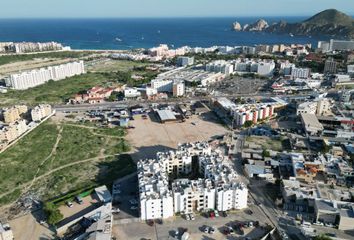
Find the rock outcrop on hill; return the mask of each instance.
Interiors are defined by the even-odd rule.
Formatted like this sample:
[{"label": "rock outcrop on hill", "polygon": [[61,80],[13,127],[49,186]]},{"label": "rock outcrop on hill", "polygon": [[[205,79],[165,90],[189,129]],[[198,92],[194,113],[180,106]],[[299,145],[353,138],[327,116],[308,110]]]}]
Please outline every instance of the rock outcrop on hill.
[{"label": "rock outcrop on hill", "polygon": [[261,31],[273,33],[283,33],[297,35],[315,36],[319,36],[324,35],[339,38],[354,38],[354,19],[350,16],[338,11],[334,9],[330,9],[321,12],[306,20],[302,22],[294,23],[288,23],[285,21],[280,21],[272,24],[268,24],[265,20],[261,19],[256,22],[252,24],[247,24],[243,27],[243,31]]}]

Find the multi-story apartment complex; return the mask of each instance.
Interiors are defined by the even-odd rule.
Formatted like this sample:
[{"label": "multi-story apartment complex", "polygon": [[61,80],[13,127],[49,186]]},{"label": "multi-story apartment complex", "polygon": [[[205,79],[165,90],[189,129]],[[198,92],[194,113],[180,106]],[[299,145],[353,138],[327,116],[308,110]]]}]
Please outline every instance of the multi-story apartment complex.
[{"label": "multi-story apartment complex", "polygon": [[325,115],[330,113],[331,102],[326,98],[322,98],[324,99],[318,99],[314,101],[310,101],[299,104],[297,108],[297,115],[299,115],[303,113],[321,115]]},{"label": "multi-story apartment complex", "polygon": [[58,81],[66,78],[85,73],[83,60],[78,62],[74,62],[63,64],[57,66],[53,66],[30,71],[28,72],[24,72],[17,74],[13,74],[5,81],[7,86],[18,90],[22,90],[37,86],[45,83],[50,80]]},{"label": "multi-story apartment complex", "polygon": [[291,73],[291,78],[294,79],[298,78],[302,79],[306,79],[310,77],[311,71],[311,69],[307,68],[298,68],[294,67],[296,68],[292,68]]},{"label": "multi-story apartment complex", "polygon": [[42,104],[37,106],[31,110],[31,115],[32,121],[38,122],[40,121],[51,114],[52,113],[52,109],[50,105],[46,104]]},{"label": "multi-story apartment complex", "polygon": [[20,119],[20,113],[18,108],[16,107],[13,107],[9,108],[4,108],[2,113],[3,117],[5,123],[10,123],[14,122],[19,119]]},{"label": "multi-story apartment complex", "polygon": [[193,65],[194,63],[194,57],[187,57],[181,56],[183,57],[178,57],[177,60],[177,65],[179,66],[183,66],[181,67],[186,66]]},{"label": "multi-story apartment complex", "polygon": [[352,40],[347,41],[345,40],[338,40],[330,39],[330,41],[329,42],[323,41],[319,41],[318,44],[318,48],[322,50],[320,51],[326,52],[335,51],[339,51],[354,50],[354,41]]},{"label": "multi-story apartment complex", "polygon": [[271,105],[257,105],[255,106],[251,106],[241,107],[234,112],[234,119],[237,126],[241,126],[246,123],[244,122],[251,121],[254,123],[254,124],[265,119],[272,117],[274,113],[274,107]]},{"label": "multi-story apartment complex", "polygon": [[63,50],[67,47],[63,47],[62,44],[55,42],[46,42],[42,43],[36,42],[20,42],[16,43],[12,42],[1,42],[0,45],[0,52],[7,53],[20,53],[37,52],[50,51]]},{"label": "multi-story apartment complex", "polygon": [[329,73],[333,74],[337,73],[337,62],[332,59],[334,58],[330,58],[326,60],[325,63],[324,69],[324,73]]},{"label": "multi-story apartment complex", "polygon": [[0,129],[0,142],[10,143],[11,142],[20,136],[28,130],[28,127],[25,120],[23,119],[21,119],[9,124],[9,125]]},{"label": "multi-story apartment complex", "polygon": [[222,73],[226,75],[229,75],[233,73],[234,71],[234,65],[226,61],[222,60],[217,60],[219,61],[214,61],[210,63],[206,64],[205,69],[209,72],[218,72]]},{"label": "multi-story apartment complex", "polygon": [[[140,197],[141,220],[172,217],[175,213],[191,213],[195,211],[203,211],[211,209],[222,211],[233,209],[242,209],[247,207],[248,190],[243,184],[238,181],[237,175],[233,168],[231,163],[222,154],[218,148],[212,148],[207,142],[199,142],[179,145],[176,151],[163,152],[157,153],[157,159],[142,160],[138,162],[138,174]],[[176,179],[169,186],[169,178]]]}]

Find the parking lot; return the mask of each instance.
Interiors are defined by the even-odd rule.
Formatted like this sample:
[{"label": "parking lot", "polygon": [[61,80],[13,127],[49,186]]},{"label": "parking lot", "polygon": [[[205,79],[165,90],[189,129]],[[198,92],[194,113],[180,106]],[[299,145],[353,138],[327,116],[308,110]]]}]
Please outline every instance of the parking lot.
[{"label": "parking lot", "polygon": [[[182,233],[187,229],[191,239],[206,239],[210,240],[215,239],[243,239],[247,237],[254,239],[262,236],[265,232],[264,226],[268,221],[256,205],[250,205],[250,209],[253,211],[251,215],[248,210],[241,210],[230,213],[225,217],[220,216],[212,218],[201,215],[195,215],[195,220],[187,220],[183,217],[179,216],[164,220],[162,224],[154,223],[153,227],[144,222],[131,222],[124,224],[117,224],[113,226],[113,235],[118,239],[168,239],[176,236],[176,229],[178,232],[178,236],[181,237]],[[257,220],[261,226],[257,227],[255,226],[251,227],[243,226],[244,235],[241,235],[239,230],[236,229],[236,225],[247,222],[250,221],[256,223]],[[234,233],[225,235],[225,231],[229,225],[234,228]],[[216,230],[214,233],[204,232],[206,227],[212,227]]]},{"label": "parking lot", "polygon": [[127,178],[120,181],[116,181],[113,185],[112,189],[113,203],[113,208],[115,209],[119,208],[119,212],[113,212],[114,221],[115,220],[133,218],[139,217],[139,213],[138,204],[139,206],[138,197],[139,199],[138,190],[138,184],[136,175],[131,175],[133,176]]},{"label": "parking lot", "polygon": [[269,81],[262,79],[255,79],[238,77],[234,77],[230,79],[226,79],[223,81],[217,83],[212,87],[217,91],[226,94],[255,94],[259,91],[267,89],[268,85],[269,85]]},{"label": "parking lot", "polygon": [[202,141],[208,141],[212,137],[226,133],[227,129],[219,123],[219,120],[212,111],[203,115],[194,115],[190,117],[184,122],[171,122],[163,124],[157,121],[150,113],[149,118],[143,119],[141,115],[135,115],[133,121],[130,121],[130,125],[136,128],[132,129],[129,129],[127,139],[134,149],[132,156],[135,161],[136,161],[142,158],[152,158],[156,156],[156,152],[161,151],[165,151],[176,148],[179,143]]}]

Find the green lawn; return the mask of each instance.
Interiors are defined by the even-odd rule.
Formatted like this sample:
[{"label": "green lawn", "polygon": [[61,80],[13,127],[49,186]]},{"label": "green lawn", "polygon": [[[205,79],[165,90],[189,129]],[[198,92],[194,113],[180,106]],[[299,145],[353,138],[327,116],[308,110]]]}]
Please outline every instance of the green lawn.
[{"label": "green lawn", "polygon": [[[12,190],[17,190],[0,199],[0,205],[10,202],[18,198],[25,184],[31,181],[37,173],[37,177],[47,173],[53,171],[50,175],[43,177],[36,181],[31,190],[38,192],[39,195],[46,199],[61,195],[76,189],[109,182],[116,179],[111,177],[123,176],[135,170],[134,163],[126,158],[120,158],[118,154],[129,150],[129,146],[124,139],[125,131],[119,128],[114,129],[96,128],[86,128],[78,126],[74,126],[63,123],[59,125],[53,122],[49,121],[38,127],[12,147],[0,155],[0,194]],[[53,155],[49,156],[55,144],[59,131],[58,127],[62,128],[61,138]],[[57,168],[73,163],[75,164],[61,169]],[[76,164],[75,163],[86,159],[90,160]],[[47,158],[43,165],[40,164]],[[98,132],[100,135],[94,134]]]}]

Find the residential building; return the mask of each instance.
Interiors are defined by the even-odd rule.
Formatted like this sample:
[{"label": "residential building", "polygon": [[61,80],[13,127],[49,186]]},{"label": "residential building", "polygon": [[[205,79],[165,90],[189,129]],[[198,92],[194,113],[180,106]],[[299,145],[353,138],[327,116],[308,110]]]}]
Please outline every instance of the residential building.
[{"label": "residential building", "polygon": [[51,80],[58,81],[66,78],[85,73],[83,60],[78,62],[73,62],[50,67],[33,70],[16,74],[9,75],[11,76],[5,80],[6,86],[18,90],[22,90],[34,87],[45,83]]},{"label": "residential building", "polygon": [[337,62],[331,58],[330,58],[325,61],[324,72],[326,74],[333,74],[337,73]]},{"label": "residential building", "polygon": [[185,85],[183,81],[175,81],[173,84],[173,96],[178,97],[183,96],[185,92]]},{"label": "residential building", "polygon": [[226,75],[229,75],[233,73],[234,71],[234,66],[230,63],[226,61],[222,60],[219,60],[211,62],[207,64],[206,63],[205,69],[206,71],[211,72],[222,73]]},{"label": "residential building", "polygon": [[141,96],[141,92],[139,92],[137,88],[125,88],[124,91],[124,97],[127,98],[137,98]]},{"label": "residential building", "polygon": [[[141,220],[161,218],[168,218],[177,213],[191,213],[197,211],[202,211],[212,209],[223,211],[234,209],[242,209],[247,207],[247,201],[248,191],[246,187],[238,181],[236,172],[234,170],[231,163],[224,157],[218,148],[212,148],[207,142],[198,142],[194,143],[188,143],[179,145],[176,151],[162,152],[157,153],[157,159],[140,160],[138,163],[138,173],[141,213]],[[170,187],[168,182],[170,177],[175,179]],[[188,176],[191,178],[179,178],[179,176]]]},{"label": "residential building", "polygon": [[275,64],[272,60],[272,62],[262,62],[258,64],[257,73],[258,75],[263,76],[271,76],[273,73],[273,71],[275,67]]},{"label": "residential building", "polygon": [[306,113],[302,113],[300,114],[302,123],[306,133],[310,135],[317,135],[321,134],[324,129],[323,126],[318,120],[315,114]]},{"label": "residential building", "polygon": [[180,56],[182,57],[178,57],[177,60],[177,65],[181,67],[193,65],[194,63],[194,57],[188,57]]},{"label": "residential building", "polygon": [[10,107],[12,108],[4,108],[3,111],[3,118],[5,123],[10,123],[14,122],[19,119],[20,119],[20,114],[19,109],[15,107]]},{"label": "residential building", "polygon": [[309,78],[311,73],[311,69],[307,68],[298,68],[294,67],[296,68],[292,68],[291,73],[291,78],[293,79],[300,78],[305,79]]},{"label": "residential building", "polygon": [[46,104],[42,104],[37,106],[31,110],[31,115],[32,121],[39,122],[43,119],[51,114],[52,114],[52,109],[50,105]]}]

